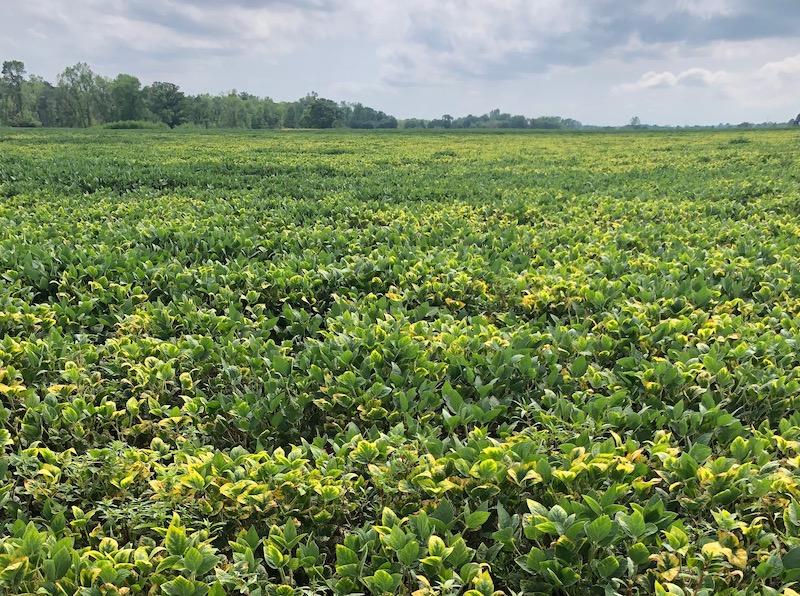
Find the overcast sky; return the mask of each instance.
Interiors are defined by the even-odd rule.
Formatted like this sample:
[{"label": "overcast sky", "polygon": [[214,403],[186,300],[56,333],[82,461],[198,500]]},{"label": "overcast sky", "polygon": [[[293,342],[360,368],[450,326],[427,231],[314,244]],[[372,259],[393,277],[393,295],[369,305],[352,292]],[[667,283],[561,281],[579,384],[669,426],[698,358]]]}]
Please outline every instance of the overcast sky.
[{"label": "overcast sky", "polygon": [[110,77],[122,72],[138,76],[145,85],[157,79],[178,84],[187,93],[217,93],[234,89],[291,101],[313,90],[336,101],[359,101],[400,117],[481,114],[495,108],[528,116],[559,115],[594,124],[625,124],[635,115],[650,124],[706,124],[789,120],[800,112],[800,0],[122,0],[0,0],[0,60],[20,59],[30,72],[52,80],[68,65],[86,61],[96,72]]}]

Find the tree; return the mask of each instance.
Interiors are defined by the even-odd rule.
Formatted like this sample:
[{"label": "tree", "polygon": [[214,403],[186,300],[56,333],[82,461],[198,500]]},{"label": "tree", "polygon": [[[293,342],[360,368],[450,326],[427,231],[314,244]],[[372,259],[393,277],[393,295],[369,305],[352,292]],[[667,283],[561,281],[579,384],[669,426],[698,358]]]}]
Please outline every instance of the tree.
[{"label": "tree", "polygon": [[364,106],[359,102],[354,104],[343,104],[340,109],[345,125],[350,128],[363,129],[368,129],[375,128],[376,113],[373,109]]},{"label": "tree", "polygon": [[184,121],[184,112],[186,99],[184,94],[177,85],[167,82],[155,82],[144,90],[145,102],[147,107],[155,116],[160,121],[165,123],[171,128],[178,126]]},{"label": "tree", "polygon": [[57,126],[59,124],[58,117],[58,90],[50,83],[41,77],[31,75],[28,85],[29,92],[32,98],[31,102],[33,114],[40,124],[45,127]]},{"label": "tree", "polygon": [[417,118],[411,118],[402,121],[402,128],[407,129],[411,129],[426,128],[427,124],[425,120]]},{"label": "tree", "polygon": [[562,129],[566,126],[561,118],[556,116],[545,116],[531,119],[530,124],[531,128],[540,129]]},{"label": "tree", "polygon": [[428,128],[444,128],[448,129],[453,127],[454,119],[450,114],[444,114],[441,118],[432,120],[428,124]]},{"label": "tree", "polygon": [[393,117],[389,116],[382,111],[378,111],[372,108],[359,103],[350,104],[342,102],[338,107],[340,121],[342,126],[357,129],[374,129],[379,128],[384,129],[397,128],[397,120]]},{"label": "tree", "polygon": [[305,105],[301,119],[301,126],[307,128],[324,129],[333,127],[339,114],[339,109],[336,103],[331,100],[318,97],[316,93],[312,93],[301,101]]},{"label": "tree", "polygon": [[630,126],[633,127],[637,127],[641,125],[641,121],[639,117],[638,116],[634,116],[630,121]]},{"label": "tree", "polygon": [[800,126],[800,114],[798,114],[794,121],[793,120],[795,126]]},{"label": "tree", "polygon": [[[397,119],[393,116],[385,116],[378,125],[378,128],[385,129],[398,129],[398,123]],[[379,112],[379,114],[383,114],[383,112]]]},{"label": "tree", "polygon": [[141,84],[140,80],[134,76],[126,74],[119,74],[110,84],[110,92],[114,106],[113,113],[113,118],[118,121],[132,121],[145,119],[145,107]]},{"label": "tree", "polygon": [[509,120],[509,126],[512,128],[525,128],[528,126],[528,122],[527,118],[523,115],[514,115]]},{"label": "tree", "polygon": [[202,94],[200,95],[187,97],[184,106],[183,116],[185,121],[207,129],[216,126],[217,122],[215,104],[215,98],[208,94]]},{"label": "tree", "polygon": [[453,126],[457,128],[471,128],[476,126],[480,123],[480,118],[470,114],[464,117],[459,118],[454,121]]},{"label": "tree", "polygon": [[280,125],[280,115],[278,106],[271,98],[264,98],[261,102],[261,112],[259,121],[262,128],[278,128]]},{"label": "tree", "polygon": [[68,126],[87,127],[92,125],[91,98],[94,89],[96,76],[86,63],[80,63],[67,68],[58,76],[58,84],[65,107],[65,119],[69,122]]},{"label": "tree", "polygon": [[114,102],[112,94],[112,81],[105,77],[99,75],[94,77],[94,81],[90,91],[90,108],[93,119],[95,123],[104,123],[112,121],[116,119]]},{"label": "tree", "polygon": [[23,87],[25,72],[26,74],[24,63],[17,60],[3,62],[2,69],[2,96],[5,115],[5,121],[11,123],[17,122],[22,117],[23,111]]},{"label": "tree", "polygon": [[[234,90],[228,94],[220,98],[219,126],[223,128],[251,128],[251,119],[248,107],[248,101]],[[246,93],[244,97],[249,97]]]},{"label": "tree", "polygon": [[321,100],[315,100],[312,104],[309,110],[309,119],[308,123],[311,128],[332,128],[336,119],[337,113],[337,108],[334,103]]}]

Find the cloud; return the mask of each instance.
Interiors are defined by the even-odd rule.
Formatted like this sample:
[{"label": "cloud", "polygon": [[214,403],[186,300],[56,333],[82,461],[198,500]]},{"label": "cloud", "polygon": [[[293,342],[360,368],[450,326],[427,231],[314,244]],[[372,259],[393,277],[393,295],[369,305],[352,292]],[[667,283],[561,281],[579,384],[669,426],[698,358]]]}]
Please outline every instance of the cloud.
[{"label": "cloud", "polygon": [[[377,101],[405,108],[401,98],[416,97],[420,109],[407,110],[421,115],[442,105],[471,106],[486,110],[508,102],[511,110],[531,110],[538,100],[550,110],[560,102],[545,103],[547,97],[568,97],[571,106],[579,106],[575,93],[585,93],[588,114],[593,118],[600,96],[612,102],[654,92],[721,93],[742,106],[756,105],[776,89],[779,100],[787,103],[796,73],[793,59],[800,37],[800,11],[795,0],[437,0],[123,0],[1,0],[0,55],[24,60],[31,71],[52,78],[67,65],[84,60],[103,75],[130,72],[146,80],[171,80],[192,92],[214,92],[233,87],[279,98],[293,98],[310,90],[343,94],[347,100]],[[552,87],[555,80],[564,90]]]},{"label": "cloud", "polygon": [[225,57],[234,52],[241,54],[258,54],[261,49],[273,56],[285,55],[309,40],[303,38],[304,28],[312,39],[325,33],[325,21],[334,11],[333,0],[234,0],[224,3],[208,0],[166,0],[160,1],[106,0],[71,0],[68,6],[54,0],[28,0],[18,8],[21,18],[31,18],[38,24],[37,29],[60,33],[61,38],[70,38],[76,47],[86,53],[102,53],[104,48],[126,46],[145,57],[174,51],[178,58],[190,51],[200,52],[207,56]]},{"label": "cloud", "polygon": [[724,71],[713,72],[703,68],[690,68],[677,74],[667,71],[658,73],[652,71],[645,73],[636,83],[620,85],[620,91],[631,91],[669,88],[679,86],[708,86],[716,84],[724,84],[732,79],[731,75]]},{"label": "cloud", "polygon": [[379,76],[384,83],[400,86],[433,85],[474,78],[515,79],[560,66],[581,67],[607,57],[630,60],[665,51],[665,46],[701,47],[720,40],[737,40],[794,35],[800,28],[800,15],[795,0],[775,0],[758,4],[741,0],[458,0],[406,0],[402,3],[385,0],[184,0],[71,0],[68,6],[57,0],[28,0],[12,9],[35,18],[38,32],[51,35],[37,23],[47,23],[74,37],[77,47],[100,54],[105,45],[127,46],[146,57],[174,50],[179,57],[189,49],[220,58],[235,53],[274,60],[325,39],[369,42],[369,50],[380,59]]},{"label": "cloud", "polygon": [[742,11],[746,4],[740,0],[678,0],[676,8],[684,11],[691,15],[705,19],[723,16],[733,16]]},{"label": "cloud", "polygon": [[751,75],[746,74],[734,80],[734,84],[729,86],[729,91],[732,97],[742,105],[756,107],[763,106],[767,107],[795,103],[800,95],[800,53],[779,61],[771,62],[764,65]]},{"label": "cloud", "polygon": [[631,60],[640,58],[643,53],[657,54],[677,45],[688,51],[722,40],[745,40],[796,35],[800,27],[800,13],[793,1],[779,0],[758,5],[737,0],[646,0],[642,2],[610,0],[561,1],[527,0],[441,2],[428,0],[409,0],[392,20],[397,25],[393,34],[384,35],[381,51],[384,63],[383,76],[386,81],[404,85],[416,82],[431,84],[475,77],[514,78],[545,71],[554,66],[583,66],[607,57]]},{"label": "cloud", "polygon": [[720,91],[741,104],[750,107],[767,107],[788,104],[800,91],[800,53],[778,61],[769,62],[753,70],[734,72],[729,72],[724,70],[714,71],[698,67],[689,68],[676,74],[669,71],[657,72],[651,71],[642,75],[638,81],[621,85],[616,88],[617,92],[633,93],[647,91],[654,91],[684,87],[705,87]]},{"label": "cloud", "polygon": [[47,39],[47,35],[43,33],[32,27],[31,27],[27,29],[27,32],[32,36],[42,40],[46,40]]},{"label": "cloud", "polygon": [[[541,70],[541,63],[531,64],[520,70],[516,66],[518,62],[534,56],[538,51],[543,50],[549,41],[570,32],[587,14],[575,0],[464,0],[460,2],[434,2],[430,0],[410,0],[400,9],[390,9],[391,21],[396,24],[395,28],[387,28],[379,49],[383,62],[382,76],[387,82],[402,85],[418,83],[423,84],[435,84],[454,79],[512,77],[533,70]],[[516,65],[513,69],[506,68],[510,61]],[[375,24],[380,28],[384,15]]]},{"label": "cloud", "polygon": [[756,77],[769,82],[777,83],[787,77],[791,77],[800,73],[800,54],[792,56],[780,61],[767,63],[759,70]]}]

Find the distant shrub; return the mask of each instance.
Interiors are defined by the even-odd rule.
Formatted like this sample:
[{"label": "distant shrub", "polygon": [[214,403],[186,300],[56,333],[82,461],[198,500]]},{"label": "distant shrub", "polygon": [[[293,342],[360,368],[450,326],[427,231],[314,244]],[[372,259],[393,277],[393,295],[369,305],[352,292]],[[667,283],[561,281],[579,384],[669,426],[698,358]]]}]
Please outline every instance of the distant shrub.
[{"label": "distant shrub", "polygon": [[156,130],[169,129],[166,124],[159,122],[158,123],[147,121],[117,121],[111,122],[102,125],[102,128],[107,129],[158,129]]},{"label": "distant shrub", "polygon": [[176,126],[173,130],[190,131],[197,131],[206,130],[209,128],[204,125],[187,122]]},{"label": "distant shrub", "polygon": [[18,128],[36,128],[41,127],[41,122],[37,119],[29,114],[25,114],[17,117],[9,122],[7,126]]}]

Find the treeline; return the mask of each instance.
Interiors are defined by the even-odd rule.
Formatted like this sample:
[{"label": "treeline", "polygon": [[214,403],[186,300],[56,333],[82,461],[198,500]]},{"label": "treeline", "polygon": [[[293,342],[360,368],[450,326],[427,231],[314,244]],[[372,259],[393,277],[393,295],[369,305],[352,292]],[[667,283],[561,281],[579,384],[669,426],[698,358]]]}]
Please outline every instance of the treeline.
[{"label": "treeline", "polygon": [[5,61],[0,82],[0,125],[23,127],[72,127],[83,128],[95,126],[127,127],[162,126],[173,128],[178,127],[257,129],[274,128],[398,128],[398,122],[394,117],[359,103],[337,103],[312,93],[294,102],[276,102],[271,99],[236,91],[214,96],[207,94],[187,95],[174,83],[158,82],[144,87],[136,76],[120,74],[113,78],[98,75],[84,62],[65,69],[53,84],[35,75],[28,76],[22,61]]},{"label": "treeline", "polygon": [[473,128],[550,129],[577,129],[583,127],[582,123],[576,120],[554,116],[547,117],[529,118],[523,115],[512,115],[508,113],[501,113],[498,108],[488,113],[480,116],[471,115],[455,118],[447,114],[438,119],[428,120],[414,118],[402,121],[403,128],[431,128],[458,129]]},{"label": "treeline", "polygon": [[36,75],[28,76],[23,61],[4,61],[0,83],[0,125],[22,127],[85,127],[100,126],[127,128],[156,126],[237,129],[298,128],[325,128],[382,129],[405,128],[524,128],[547,129],[581,128],[581,122],[557,117],[528,118],[522,115],[513,115],[495,110],[481,116],[470,115],[458,118],[447,115],[431,120],[413,118],[401,121],[390,115],[359,103],[336,102],[311,93],[295,102],[277,102],[268,97],[260,97],[244,92],[233,91],[218,95],[203,94],[187,95],[176,84],[159,81],[145,87],[134,75],[120,74],[113,78],[98,75],[84,62],[64,69],[54,84]]}]

